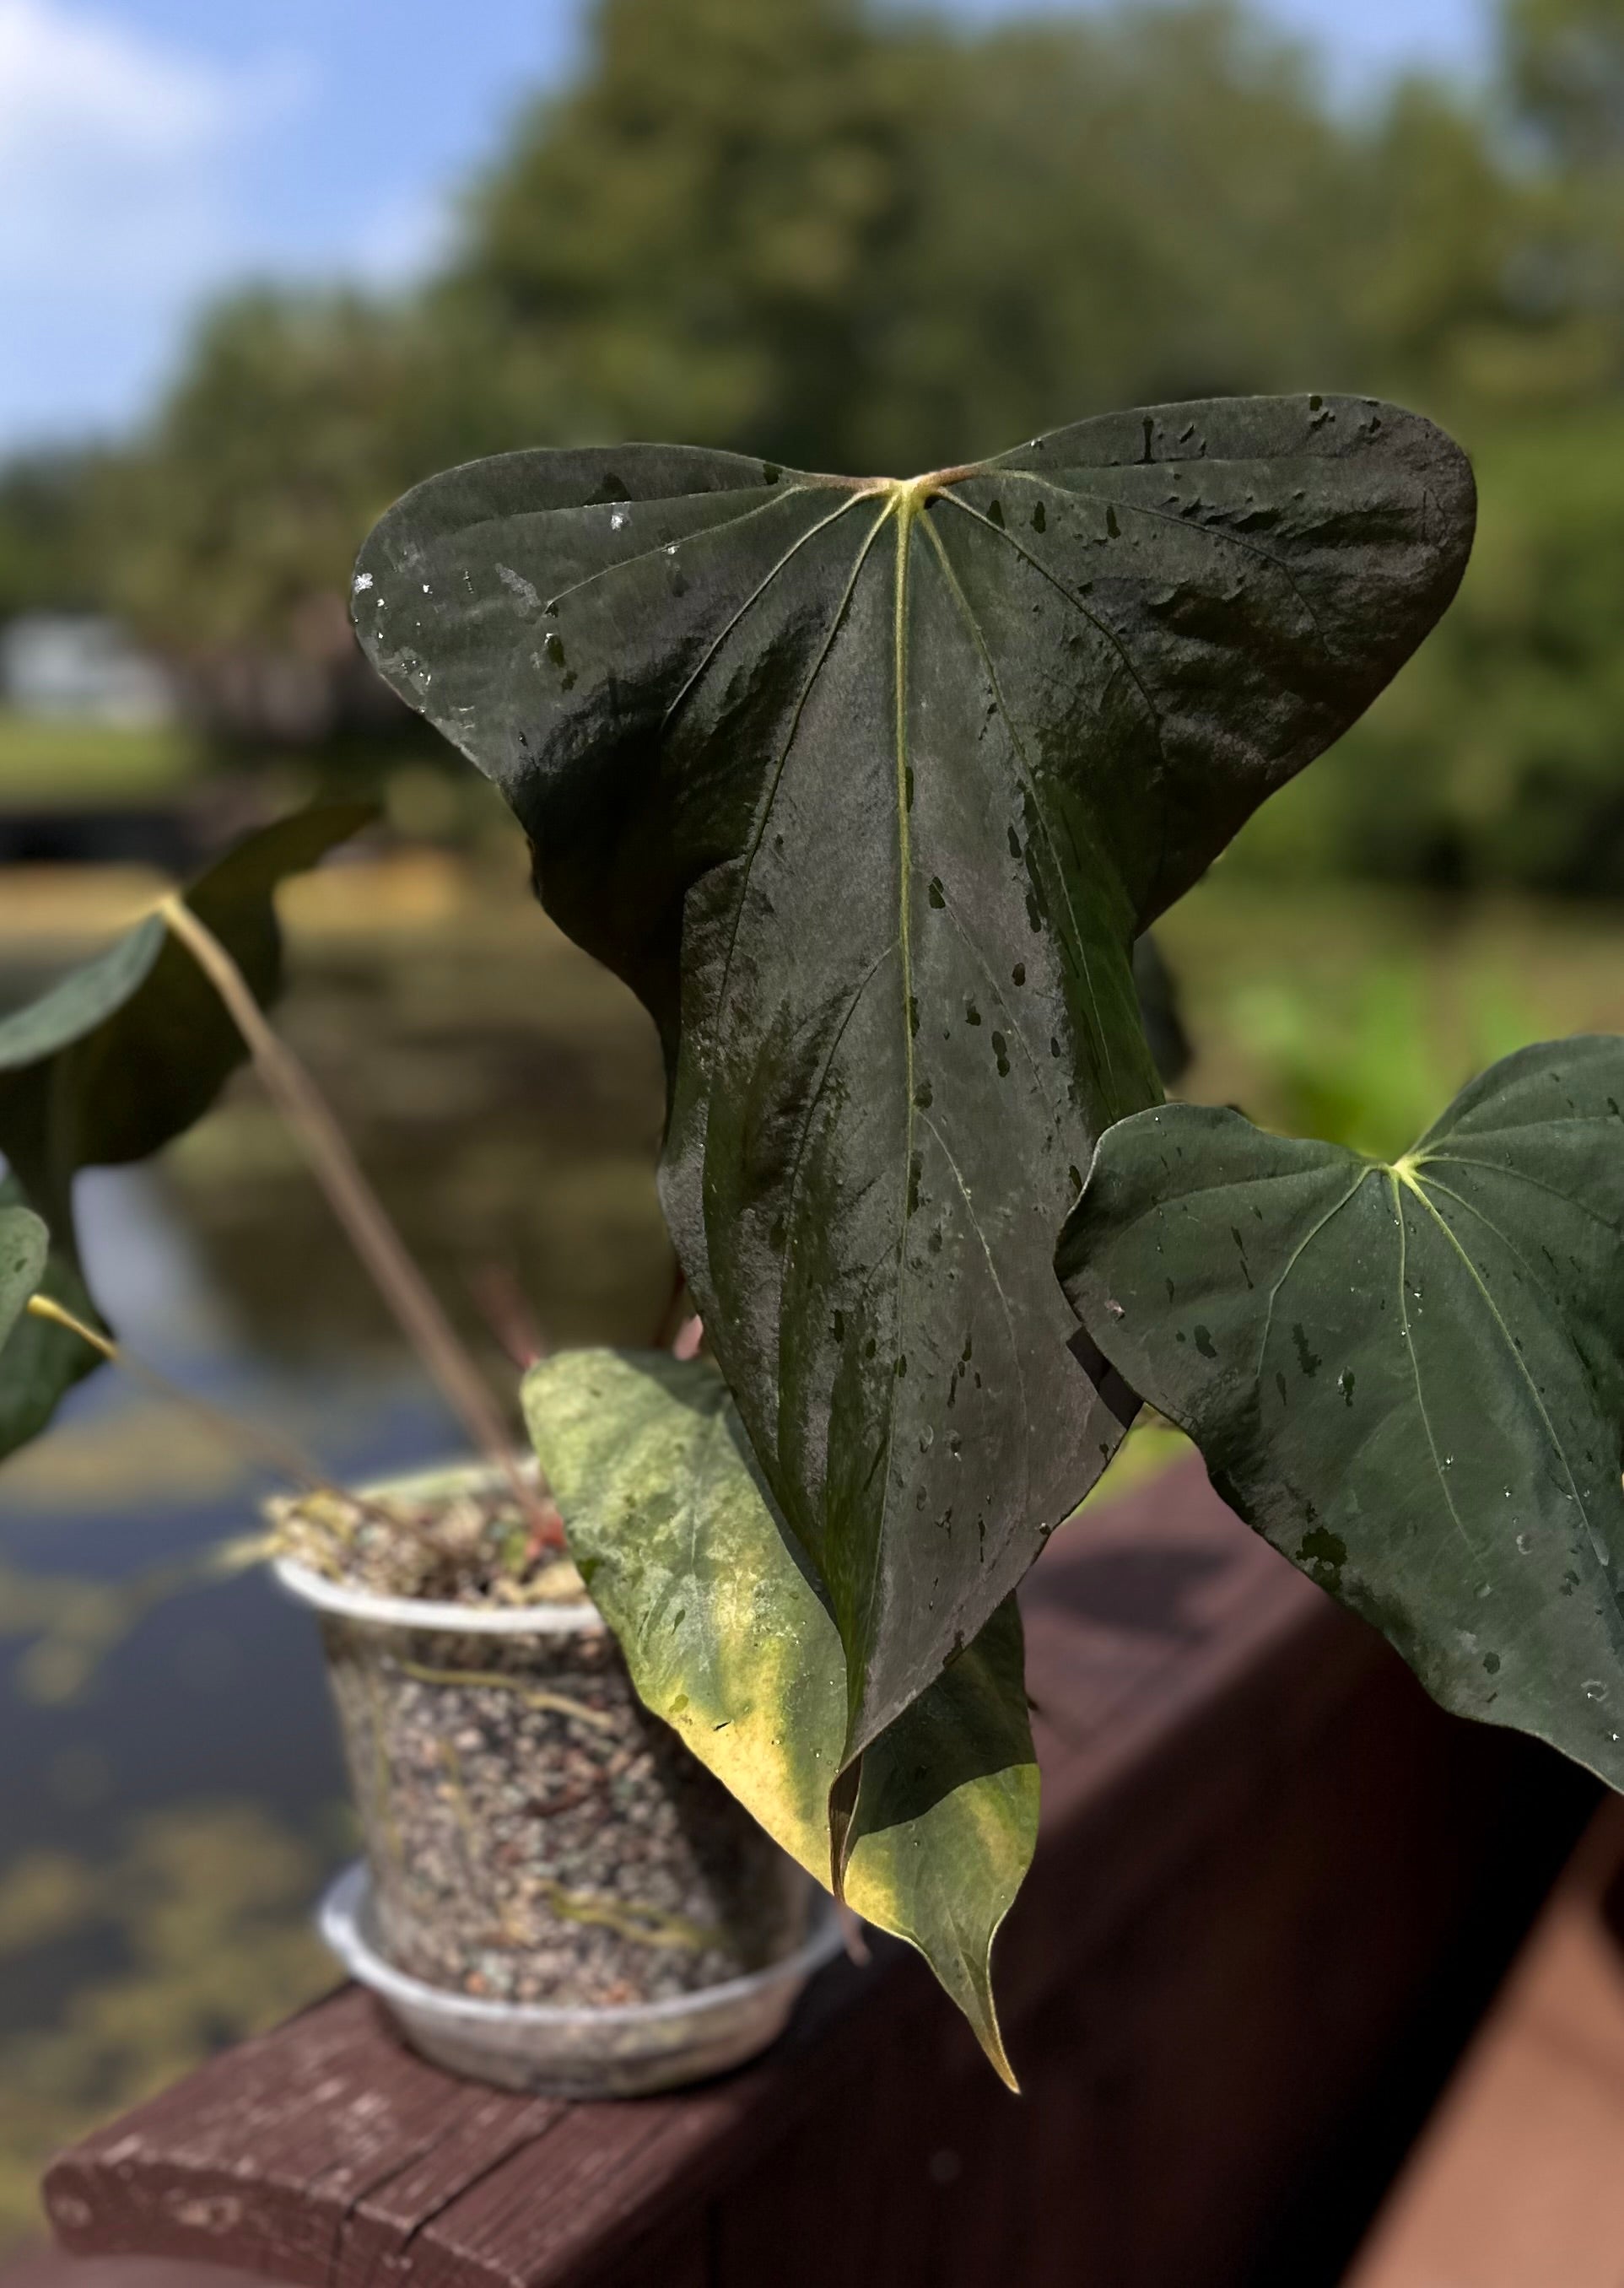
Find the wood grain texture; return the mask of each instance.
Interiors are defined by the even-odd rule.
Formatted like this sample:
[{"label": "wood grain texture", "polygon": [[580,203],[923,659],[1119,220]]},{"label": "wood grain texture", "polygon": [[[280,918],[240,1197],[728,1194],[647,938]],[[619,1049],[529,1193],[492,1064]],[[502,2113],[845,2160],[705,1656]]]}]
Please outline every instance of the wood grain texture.
[{"label": "wood grain texture", "polygon": [[1386,2208],[1349,2283],[1349,2288],[1618,2288],[1624,2278],[1624,1804],[1611,1801],[1598,1815]]},{"label": "wood grain texture", "polygon": [[228,2054],[61,2157],[46,2179],[48,2213],[65,2248],[203,2260],[316,2288],[741,2288],[839,2278],[842,2287],[1240,2288],[1254,2249],[1314,2166],[1444,1964],[1498,1854],[1511,1850],[1539,1750],[1438,1712],[1383,1646],[1233,1520],[1191,1464],[1067,1529],[1023,1594],[1046,1810],[1038,1863],[998,1948],[1000,1992],[1023,2099],[1000,2091],[967,2030],[906,1949],[882,1942],[866,1971],[840,1961],[814,1982],[784,2041],[756,2065],[696,2091],[629,2104],[572,2104],[500,2094],[452,2080],[401,2048],[367,1997],[346,1990],[274,2033]]}]

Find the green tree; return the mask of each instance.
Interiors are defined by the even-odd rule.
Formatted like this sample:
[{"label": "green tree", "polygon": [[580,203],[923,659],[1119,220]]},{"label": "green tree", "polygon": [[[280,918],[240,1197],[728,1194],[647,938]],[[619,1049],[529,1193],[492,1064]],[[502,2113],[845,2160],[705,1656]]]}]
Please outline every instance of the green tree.
[{"label": "green tree", "polygon": [[1624,168],[1624,0],[1508,0],[1502,21],[1504,60],[1512,99],[1523,123],[1540,139],[1547,156],[1567,173],[1591,173]]},{"label": "green tree", "polygon": [[1624,654],[1619,644],[1619,596],[1624,592],[1624,412],[1604,405],[1564,417],[1486,431],[1476,451],[1482,502],[1477,544],[1459,600],[1418,657],[1335,752],[1281,796],[1237,861],[1426,879],[1447,886],[1515,882],[1545,890],[1616,891],[1624,886]]},{"label": "green tree", "polygon": [[470,203],[466,243],[443,291],[452,323],[474,311],[529,354],[539,383],[533,436],[684,435],[816,466],[896,470],[954,458],[1088,409],[1194,393],[1341,383],[1445,401],[1527,390],[1530,346],[1548,333],[1552,314],[1526,291],[1526,244],[1543,217],[1539,185],[1509,163],[1485,108],[1416,78],[1366,118],[1349,119],[1327,103],[1307,54],[1226,0],[1171,0],[955,36],[931,17],[888,15],[851,0],[601,0],[579,83],[528,114]]},{"label": "green tree", "polygon": [[[1359,736],[1357,791],[1295,796],[1270,834],[1389,870],[1612,879],[1612,830],[1597,814],[1611,760],[1607,487],[1588,484],[1581,439],[1624,371],[1624,0],[1507,0],[1500,105],[1415,76],[1357,115],[1331,104],[1307,53],[1229,0],[1146,0],[972,31],[869,0],[596,0],[575,82],[528,109],[465,201],[460,243],[441,278],[401,302],[283,292],[234,297],[207,318],[162,416],[107,485],[98,554],[129,617],[188,662],[215,718],[316,737],[369,704],[340,606],[355,545],[383,504],[430,470],[513,445],[679,436],[817,468],[896,473],[958,461],[1098,409],[1213,393],[1337,386],[1399,398],[1446,419],[1485,452],[1486,552],[1460,616]],[[1525,831],[1532,788],[1556,805]],[[0,608],[9,529],[0,488]]]},{"label": "green tree", "polygon": [[1624,0],[1508,0],[1502,24],[1505,75],[1514,122],[1541,169],[1546,202],[1541,226],[1526,250],[1526,288],[1530,294],[1588,330],[1600,385],[1615,389],[1624,370]]},{"label": "green tree", "polygon": [[1361,139],[1348,269],[1350,294],[1345,314],[1349,350],[1387,393],[1462,407],[1517,393],[1525,385],[1531,342],[1548,328],[1552,315],[1530,306],[1520,288],[1519,266],[1540,207],[1535,186],[1510,169],[1478,106],[1435,83],[1418,75],[1399,83]]},{"label": "green tree", "polygon": [[522,359],[490,356],[471,328],[453,338],[433,328],[421,309],[371,301],[355,294],[257,290],[225,300],[204,318],[174,390],[150,434],[107,471],[97,505],[110,600],[142,635],[163,647],[186,672],[198,712],[218,733],[305,744],[345,729],[398,724],[398,714],[358,658],[345,600],[356,545],[382,505],[434,467],[520,440],[526,425],[504,410],[504,390],[521,386]]},{"label": "green tree", "polygon": [[24,611],[91,608],[100,600],[91,537],[91,505],[98,472],[95,456],[59,451],[21,457],[0,467],[0,623]]},{"label": "green tree", "polygon": [[906,467],[994,448],[1063,418],[1118,404],[1322,377],[1346,346],[1333,258],[1310,242],[1344,208],[1350,186],[1346,141],[1316,107],[1302,58],[1224,5],[1195,5],[1020,26],[956,46],[951,74],[919,139],[914,229],[890,287],[887,367],[866,417],[877,464]]},{"label": "green tree", "polygon": [[447,291],[449,311],[481,310],[517,339],[531,341],[549,388],[536,414],[537,436],[681,435],[715,444],[743,440],[803,465],[842,463],[887,369],[901,252],[917,240],[920,149],[945,91],[950,54],[928,28],[878,28],[855,0],[604,0],[594,14],[588,68],[574,91],[535,107],[473,200],[468,244]]},{"label": "green tree", "polygon": [[1531,323],[1508,290],[1528,197],[1474,110],[1417,83],[1370,122],[1349,122],[1325,103],[1304,53],[1224,0],[1170,0],[969,34],[857,0],[598,0],[577,83],[532,107],[468,200],[459,253],[417,302],[258,292],[224,303],[203,326],[160,420],[114,489],[109,546],[124,608],[150,634],[195,654],[245,645],[301,659],[342,640],[332,610],[356,542],[383,503],[429,469],[512,444],[675,434],[808,465],[897,472],[959,458],[1095,409],[1199,393],[1341,384],[1452,403]]},{"label": "green tree", "polygon": [[206,316],[153,433],[109,475],[106,514],[124,536],[116,552],[115,596],[130,620],[182,653],[245,641],[300,648],[312,595],[345,593],[358,535],[405,483],[482,442],[477,361],[458,378],[415,314],[348,294],[314,295],[256,290],[223,302]]}]

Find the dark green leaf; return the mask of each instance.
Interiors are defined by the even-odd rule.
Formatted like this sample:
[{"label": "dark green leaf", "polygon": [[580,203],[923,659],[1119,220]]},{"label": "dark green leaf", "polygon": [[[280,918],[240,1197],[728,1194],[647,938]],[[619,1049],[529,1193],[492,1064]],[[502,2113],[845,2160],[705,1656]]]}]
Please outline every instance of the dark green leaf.
[{"label": "dark green leaf", "polygon": [[[52,1235],[45,1291],[92,1324],[101,1324],[79,1273],[72,1208],[73,1180],[82,1167],[132,1162],[158,1149],[201,1117],[246,1052],[238,1031],[190,955],[154,914],[31,1004],[0,1020],[0,1157],[11,1170],[0,1202],[24,1204],[40,1214]],[[187,887],[187,902],[233,954],[261,1003],[272,1001],[281,984],[281,942],[273,901],[283,878],[313,864],[374,815],[370,806],[352,804],[308,808],[248,837]],[[67,1331],[30,1320],[17,1333],[0,1362],[0,1455],[44,1427],[64,1392],[96,1364],[95,1355]]]},{"label": "dark green leaf", "polygon": [[7,1347],[32,1296],[37,1292],[44,1278],[50,1237],[42,1220],[16,1201],[14,1188],[0,1187],[0,1351]]},{"label": "dark green leaf", "polygon": [[1188,1069],[1194,1053],[1183,1021],[1175,981],[1154,937],[1147,933],[1136,939],[1133,949],[1133,970],[1141,1018],[1159,1078],[1165,1088],[1174,1089]]},{"label": "dark green leaf", "polygon": [[92,1326],[100,1326],[95,1307],[72,1262],[59,1250],[50,1248],[45,1225],[24,1205],[20,1185],[9,1175],[0,1179],[0,1460],[44,1428],[64,1393],[99,1364],[99,1354],[70,1331],[26,1314],[30,1295],[41,1291]]},{"label": "dark green leaf", "polygon": [[[60,1244],[73,1250],[69,1191],[80,1167],[123,1164],[149,1156],[200,1118],[246,1052],[236,1029],[191,957],[154,914],[36,1001],[0,1021],[0,1152]],[[312,865],[374,814],[366,805],[335,805],[302,811],[248,837],[194,881],[185,893],[187,902],[237,960],[259,1000],[268,1003],[281,988],[281,949],[273,895],[283,878]]]},{"label": "dark green leaf", "polygon": [[978,1633],[1114,1450],[1121,1426],[1066,1348],[1051,1245],[1100,1129],[1159,1094],[1133,997],[1131,941],[1204,868],[1258,804],[1347,726],[1416,644],[1453,592],[1470,540],[1473,493],[1463,457],[1428,423],[1369,401],[1311,398],[1198,404],[1087,422],[991,462],[904,483],[813,477],[732,456],[658,447],[514,454],[435,478],[392,510],[362,551],[354,600],[361,638],[383,674],[502,786],[534,841],[540,894],[562,927],[633,985],[662,1028],[672,1095],[661,1189],[676,1246],[768,1483],[827,1591],[848,1659],[848,1758],[883,1729]]},{"label": "dark green leaf", "polygon": [[[584,1577],[622,1644],[638,1691],[794,1857],[827,1887],[832,1871],[825,1803],[846,1732],[845,1661],[832,1617],[765,1494],[722,1378],[709,1363],[597,1351],[559,1354],[532,1370],[524,1387],[527,1419]],[[1013,1597],[999,1607],[975,1642],[864,1754],[841,1888],[857,1913],[917,1946],[971,2022],[999,2071],[1012,2079],[998,2030],[988,1966],[992,1940],[1023,1878],[1035,1842],[1039,1785],[1024,1694],[1020,1616]]]},{"label": "dark green leaf", "polygon": [[1058,1258],[1068,1293],[1093,1338],[1134,1388],[1192,1434],[1222,1496],[1293,1561],[1385,1633],[1441,1702],[1462,1713],[1527,1730],[1624,1787],[1624,1497],[1620,1482],[1624,1420],[1624,1041],[1594,1037],[1525,1048],[1472,1084],[1415,1148],[1389,1165],[1337,1147],[1268,1136],[1232,1112],[1173,1104],[1108,1131]]}]

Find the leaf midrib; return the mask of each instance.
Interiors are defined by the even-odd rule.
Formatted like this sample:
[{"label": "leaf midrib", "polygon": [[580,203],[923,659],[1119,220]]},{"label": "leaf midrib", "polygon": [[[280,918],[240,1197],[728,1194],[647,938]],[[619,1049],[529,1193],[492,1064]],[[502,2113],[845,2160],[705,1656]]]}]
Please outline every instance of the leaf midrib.
[{"label": "leaf midrib", "polygon": [[1419,1356],[1409,1319],[1406,1299],[1407,1240],[1400,1189],[1405,1180],[1391,1164],[1385,1170],[1392,1190],[1398,1235],[1398,1299],[1401,1327],[1411,1365],[1417,1406],[1434,1467],[1435,1477],[1458,1535],[1476,1566],[1482,1560],[1456,1509],[1432,1427],[1422,1387]]},{"label": "leaf midrib", "polygon": [[[898,1222],[893,1276],[898,1354],[906,1356],[906,1242],[917,1111],[912,1009],[912,855],[908,799],[907,681],[906,669],[909,631],[909,568],[918,495],[905,491],[896,497],[897,538],[895,571],[893,677],[894,693],[895,795],[897,826],[901,1022],[904,1057],[904,1132],[898,1191]],[[864,1704],[868,1651],[872,1647],[884,1569],[872,1562],[862,1626],[863,1663],[848,1675],[848,1728],[836,1782],[861,1752],[853,1746]],[[899,1402],[894,1378],[888,1397],[876,1551],[887,1545]]]},{"label": "leaf midrib", "polygon": [[[893,1277],[897,1349],[905,1355],[909,1338],[906,1244],[911,1172],[919,1136],[917,1064],[913,1029],[913,863],[908,800],[911,596],[913,527],[921,517],[948,595],[961,618],[1006,723],[1016,769],[1032,803],[1035,830],[1043,842],[1091,1010],[1100,1080],[1110,1100],[1118,1084],[1116,1060],[1080,916],[984,632],[926,508],[941,498],[990,531],[1059,594],[1109,647],[1140,697],[1158,752],[1165,757],[1159,716],[1125,640],[1068,589],[1039,558],[946,485],[857,489],[793,540],[712,637],[665,712],[665,728],[696,692],[734,636],[796,556],[865,498],[882,497],[884,505],[864,536],[815,658],[796,698],[740,875],[715,1005],[715,1022],[722,1025],[753,876],[808,705],[848,613],[859,581],[878,536],[893,515],[896,524],[893,621],[893,771],[896,830],[900,1013],[904,1094]],[[792,1225],[799,1176],[831,1062],[826,1057],[824,1074],[801,1120],[785,1214],[785,1256],[780,1284],[780,1320],[793,1246]],[[888,1394],[877,1548],[886,1542],[900,1406],[895,1391]],[[933,1121],[929,1129],[947,1157],[970,1214],[1013,1341],[1009,1303],[955,1160]],[[802,485],[693,536],[706,541],[788,498],[817,489]],[[883,1583],[881,1568],[872,1567],[861,1640],[870,1641]],[[865,973],[841,1021],[835,1047],[880,963]],[[1045,1101],[1037,1060],[1022,1026],[1009,1019]],[[588,577],[602,579],[660,552],[652,547]],[[855,1676],[851,1703],[854,1728],[860,1695]],[[585,580],[552,600],[555,603],[589,584]]]}]

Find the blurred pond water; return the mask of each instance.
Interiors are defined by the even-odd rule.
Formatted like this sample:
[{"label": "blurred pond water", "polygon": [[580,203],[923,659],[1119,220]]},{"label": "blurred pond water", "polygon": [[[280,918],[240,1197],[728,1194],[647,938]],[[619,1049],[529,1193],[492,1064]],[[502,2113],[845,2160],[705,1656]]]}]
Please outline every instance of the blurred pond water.
[{"label": "blurred pond water", "polygon": [[[332,1975],[306,1925],[322,1873],[351,1847],[343,1783],[313,1627],[256,1571],[178,1587],[171,1574],[251,1527],[265,1482],[190,1418],[107,1370],[76,1392],[52,1433],[0,1472],[0,2239],[35,2229],[33,2180],[49,2148],[320,1990]],[[471,862],[425,855],[334,868],[288,894],[291,981],[280,1021],[315,1069],[409,1243],[505,1393],[516,1378],[487,1321],[530,1314],[552,1342],[650,1342],[670,1306],[673,1267],[653,1192],[662,1092],[652,1029],[616,982],[562,942],[529,902],[520,853],[506,841]],[[1624,932],[1610,910],[1441,906],[1323,886],[1262,900],[1221,869],[1161,930],[1199,1054],[1187,1092],[1239,1103],[1267,1123],[1398,1149],[1474,1069],[1517,1041],[1577,1029],[1624,1029]],[[275,1115],[243,1076],[215,1114],[154,1169],[93,1173],[81,1186],[87,1263],[105,1308],[130,1347],[187,1386],[291,1434],[335,1476],[355,1480],[434,1460],[458,1445],[451,1424],[406,1358]],[[138,910],[151,884],[38,870],[0,879],[0,1008],[19,1002]]]},{"label": "blurred pond water", "polygon": [[[0,1474],[0,2239],[34,2228],[33,2176],[50,2145],[331,1982],[306,1919],[322,1871],[349,1847],[345,1791],[314,1631],[258,1569],[202,1579],[209,1552],[251,1529],[268,1481],[193,1417],[107,1368],[73,1394],[50,1434]],[[281,1021],[319,1076],[409,1243],[506,1394],[516,1382],[488,1320],[529,1316],[553,1341],[650,1342],[670,1303],[673,1267],[652,1187],[662,1094],[651,1028],[615,982],[562,943],[531,906],[516,855],[479,869],[422,858],[337,870],[289,896],[291,982]],[[400,1346],[277,1119],[243,1076],[215,1115],[155,1167],[88,1174],[78,1191],[86,1265],[103,1308],[131,1353],[218,1406],[275,1426],[349,1482],[434,1461],[460,1444],[454,1426]],[[40,869],[0,900],[0,1007],[20,1001],[139,903],[143,884],[44,878]]]}]

